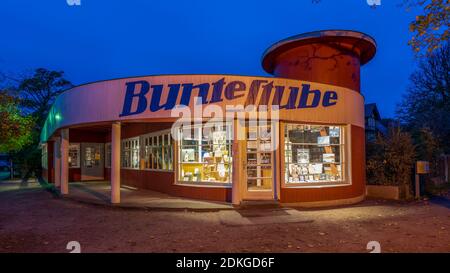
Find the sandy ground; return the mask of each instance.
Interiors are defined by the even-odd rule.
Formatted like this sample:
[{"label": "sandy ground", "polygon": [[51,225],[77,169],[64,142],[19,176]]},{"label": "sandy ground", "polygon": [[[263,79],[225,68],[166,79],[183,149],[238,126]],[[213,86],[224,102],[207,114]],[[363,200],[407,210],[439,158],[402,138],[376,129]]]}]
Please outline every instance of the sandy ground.
[{"label": "sandy ground", "polygon": [[382,252],[450,252],[450,198],[446,196],[426,201],[408,203],[370,200],[348,207],[296,211],[297,215],[301,215],[302,220],[291,222],[279,221],[238,225],[228,225],[224,217],[252,219],[259,217],[266,219],[274,219],[284,211],[274,210],[255,210],[219,212],[167,212],[114,208],[80,203],[55,197],[36,183],[22,184],[11,184],[0,181],[0,252],[68,252],[66,246],[69,241],[78,241],[81,245],[81,252],[368,252],[366,246],[369,241],[379,241]]}]

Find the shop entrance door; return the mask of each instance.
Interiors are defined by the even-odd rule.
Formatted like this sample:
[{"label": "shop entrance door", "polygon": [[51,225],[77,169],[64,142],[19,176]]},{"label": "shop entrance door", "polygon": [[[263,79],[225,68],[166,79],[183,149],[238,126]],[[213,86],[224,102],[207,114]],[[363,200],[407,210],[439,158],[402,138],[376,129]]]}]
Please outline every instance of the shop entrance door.
[{"label": "shop entrance door", "polygon": [[274,165],[273,134],[272,129],[270,124],[262,126],[260,125],[247,124],[246,129],[246,159],[244,164],[246,183],[243,195],[243,200],[274,200],[274,188],[275,184],[274,173]]},{"label": "shop entrance door", "polygon": [[85,181],[88,180],[104,180],[104,160],[103,153],[104,155],[103,147],[104,147],[103,143],[81,143],[81,160],[82,158],[81,167],[81,180]]}]

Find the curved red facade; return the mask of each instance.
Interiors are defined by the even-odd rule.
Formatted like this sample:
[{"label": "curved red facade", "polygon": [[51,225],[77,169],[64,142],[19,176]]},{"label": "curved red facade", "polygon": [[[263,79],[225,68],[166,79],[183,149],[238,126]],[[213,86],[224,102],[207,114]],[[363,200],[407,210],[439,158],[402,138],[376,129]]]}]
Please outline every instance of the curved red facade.
[{"label": "curved red facade", "polygon": [[[44,176],[61,186],[62,194],[68,194],[68,181],[111,180],[111,202],[120,202],[120,185],[150,189],[178,196],[236,203],[248,200],[276,200],[282,203],[293,203],[308,206],[318,206],[353,203],[362,200],[365,194],[365,171],[364,100],[360,92],[360,66],[368,62],[375,55],[376,45],[371,37],[355,31],[318,31],[295,36],[276,43],[265,52],[262,61],[263,69],[276,77],[257,77],[222,75],[172,75],[133,77],[92,83],[75,87],[58,96],[50,112],[41,135],[41,142],[45,145]],[[195,116],[188,125],[190,131],[199,131],[199,137],[186,137],[173,127],[179,122],[177,112],[181,104],[187,112],[196,114],[200,106],[200,116]],[[218,127],[214,133],[205,133],[201,128],[211,120],[207,112],[212,110],[233,115],[226,126]],[[250,121],[253,111],[258,115],[268,115],[269,124],[253,126]],[[230,106],[254,107],[241,110],[229,110]],[[230,133],[233,139],[225,140]]]},{"label": "curved red facade", "polygon": [[281,41],[273,45],[265,52],[262,63],[264,69],[275,76],[323,83],[345,87],[353,90],[360,91],[360,66],[368,62],[375,55],[376,49],[375,41],[369,36],[362,33],[351,31],[334,31],[330,30],[307,33],[292,37]]}]

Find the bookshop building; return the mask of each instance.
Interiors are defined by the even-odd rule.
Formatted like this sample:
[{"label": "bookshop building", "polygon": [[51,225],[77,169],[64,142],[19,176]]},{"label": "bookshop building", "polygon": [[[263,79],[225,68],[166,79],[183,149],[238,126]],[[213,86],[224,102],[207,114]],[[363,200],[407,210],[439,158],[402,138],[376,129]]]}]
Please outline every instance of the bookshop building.
[{"label": "bookshop building", "polygon": [[246,200],[267,200],[288,204],[310,206],[322,206],[354,203],[363,200],[365,195],[365,170],[364,99],[360,92],[360,66],[371,60],[376,53],[376,43],[370,36],[356,31],[327,30],[301,34],[278,42],[267,49],[262,58],[263,69],[275,77],[262,77],[227,75],[167,75],[134,77],[95,82],[74,87],[59,95],[51,109],[41,134],[43,177],[60,188],[62,194],[69,194],[70,182],[103,180],[111,183],[111,203],[120,203],[120,185],[157,191],[181,197],[227,202],[237,205]]}]

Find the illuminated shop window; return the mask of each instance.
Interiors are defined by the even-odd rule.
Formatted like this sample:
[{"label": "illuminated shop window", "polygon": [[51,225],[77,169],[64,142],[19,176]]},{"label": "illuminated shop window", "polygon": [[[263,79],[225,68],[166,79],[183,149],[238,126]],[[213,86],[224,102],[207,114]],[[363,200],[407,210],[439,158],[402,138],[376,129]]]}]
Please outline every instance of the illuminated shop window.
[{"label": "illuminated shop window", "polygon": [[230,124],[221,124],[211,124],[200,126],[191,126],[179,130],[178,160],[179,164],[178,173],[179,181],[183,183],[213,184],[227,183],[231,183],[231,179],[232,159],[231,155],[232,141],[231,135],[232,133]]},{"label": "illuminated shop window", "polygon": [[43,144],[41,147],[41,164],[42,168],[47,169],[48,169],[48,153],[47,144]]},{"label": "illuminated shop window", "polygon": [[69,145],[69,149],[68,160],[69,168],[80,168],[80,144],[78,143],[70,143]]},{"label": "illuminated shop window", "polygon": [[139,150],[139,137],[135,137],[137,138],[131,138],[122,140],[121,150],[121,154],[122,158],[121,163],[122,168],[139,169],[139,163],[140,159]]},{"label": "illuminated shop window", "polygon": [[105,146],[105,167],[107,168],[111,168],[111,143],[106,143]]},{"label": "illuminated shop window", "polygon": [[344,157],[344,146],[343,137],[344,127],[339,126],[306,125],[292,124],[287,124],[285,130],[285,143],[284,147],[285,161],[285,184],[303,183],[305,184],[334,183],[343,182],[344,178],[343,171]]},{"label": "illuminated shop window", "polygon": [[169,132],[159,132],[155,133],[149,134],[142,136],[143,154],[144,155],[143,162],[143,169],[152,170],[173,170],[173,159],[172,138]]}]

